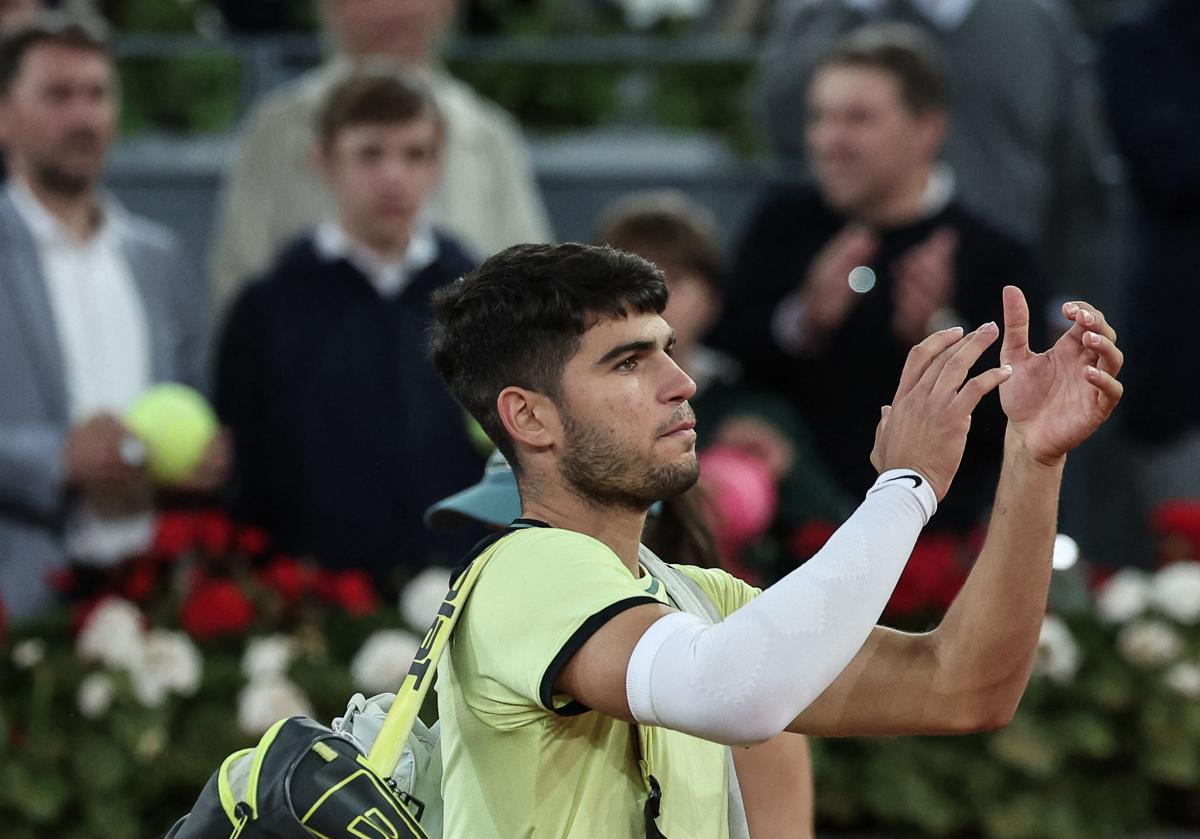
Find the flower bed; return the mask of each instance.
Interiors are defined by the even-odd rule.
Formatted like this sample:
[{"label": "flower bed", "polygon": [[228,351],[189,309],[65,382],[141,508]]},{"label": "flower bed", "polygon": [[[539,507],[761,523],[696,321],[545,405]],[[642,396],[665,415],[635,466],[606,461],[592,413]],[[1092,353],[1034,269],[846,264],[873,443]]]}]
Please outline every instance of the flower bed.
[{"label": "flower bed", "polygon": [[[446,588],[447,572],[431,569],[409,583],[399,604],[382,604],[362,574],[329,574],[297,560],[270,554],[262,534],[234,529],[218,514],[200,513],[164,518],[156,548],[43,622],[0,630],[0,813],[6,837],[142,837],[159,835],[186,810],[226,754],[252,743],[275,719],[300,712],[330,721],[356,691],[372,694],[397,685]],[[1046,617],[1034,676],[1013,724],[998,732],[970,737],[814,740],[818,818],[824,835],[1039,837],[1097,839],[1200,825],[1200,564],[1184,558],[1152,574],[1127,569],[1104,581],[1087,606]],[[948,596],[914,566],[911,584]],[[930,563],[945,564],[946,547],[926,547]],[[910,592],[899,604],[929,604]]]}]

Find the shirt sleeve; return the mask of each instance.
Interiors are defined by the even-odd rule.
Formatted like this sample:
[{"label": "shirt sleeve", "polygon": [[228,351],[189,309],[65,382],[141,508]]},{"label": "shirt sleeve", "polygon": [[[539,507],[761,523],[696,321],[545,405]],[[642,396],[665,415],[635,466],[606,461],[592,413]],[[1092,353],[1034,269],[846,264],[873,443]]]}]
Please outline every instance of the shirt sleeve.
[{"label": "shirt sleeve", "polygon": [[761,590],[748,584],[724,570],[715,568],[709,569],[686,565],[674,565],[676,569],[690,578],[707,594],[723,618],[728,616],[761,594]]},{"label": "shirt sleeve", "polygon": [[481,719],[498,728],[523,724],[547,711],[566,717],[587,711],[587,707],[553,691],[555,682],[568,661],[599,628],[619,613],[636,606],[663,602],[650,595],[609,548],[588,536],[563,530],[529,529],[507,538],[497,549],[471,594],[454,642],[455,670],[460,673],[464,701]]}]

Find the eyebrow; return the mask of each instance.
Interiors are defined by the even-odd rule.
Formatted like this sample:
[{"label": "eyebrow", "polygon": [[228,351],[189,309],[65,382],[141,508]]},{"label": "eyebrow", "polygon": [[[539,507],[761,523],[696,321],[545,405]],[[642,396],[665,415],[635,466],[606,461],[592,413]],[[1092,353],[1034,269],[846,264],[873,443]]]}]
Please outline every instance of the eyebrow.
[{"label": "eyebrow", "polygon": [[[611,349],[596,362],[596,366],[601,366],[612,362],[624,356],[652,351],[658,346],[657,342],[652,340],[638,340],[619,345]],[[671,348],[676,342],[676,332],[672,329],[665,343],[665,348]]]}]

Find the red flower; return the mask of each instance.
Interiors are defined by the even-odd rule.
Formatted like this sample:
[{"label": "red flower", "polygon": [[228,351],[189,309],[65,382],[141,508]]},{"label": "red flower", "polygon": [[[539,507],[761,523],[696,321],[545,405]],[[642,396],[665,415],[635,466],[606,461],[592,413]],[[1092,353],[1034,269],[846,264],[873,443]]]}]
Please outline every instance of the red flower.
[{"label": "red flower", "polygon": [[921,537],[917,543],[885,611],[893,617],[903,617],[921,613],[945,611],[965,582],[966,574],[959,560],[960,543],[952,536],[935,534]]},{"label": "red flower", "polygon": [[369,576],[364,571],[352,570],[333,574],[330,591],[331,599],[345,610],[349,615],[360,616],[374,612],[378,605],[377,598]]},{"label": "red flower", "polygon": [[235,539],[236,551],[249,556],[255,556],[265,553],[269,546],[269,538],[266,532],[258,528],[252,527],[243,527],[238,530]]},{"label": "red flower", "polygon": [[123,589],[126,597],[136,603],[144,602],[152,593],[158,578],[158,572],[152,561],[141,559],[134,562],[125,579]]},{"label": "red flower", "polygon": [[197,529],[197,540],[202,549],[211,556],[221,556],[229,550],[232,542],[233,532],[233,526],[229,519],[222,512],[214,510],[205,513],[199,518]]},{"label": "red flower", "polygon": [[1186,558],[1200,559],[1200,502],[1179,500],[1160,504],[1151,512],[1151,524],[1154,531],[1166,544],[1167,540],[1174,542],[1174,550],[1166,550],[1167,544],[1160,553],[1168,555],[1160,557],[1160,562]]},{"label": "red flower", "polygon": [[151,555],[166,559],[176,559],[194,547],[196,543],[197,533],[197,517],[189,512],[173,511],[159,514],[155,537],[150,551]]},{"label": "red flower", "polygon": [[206,578],[197,581],[181,609],[181,622],[184,629],[195,638],[202,639],[224,634],[244,632],[250,625],[254,616],[253,606],[236,583],[228,579]]},{"label": "red flower", "polygon": [[259,574],[259,580],[266,587],[276,592],[290,605],[296,603],[310,591],[317,587],[319,572],[311,566],[302,563],[291,557],[277,556],[271,560]]},{"label": "red flower", "polygon": [[828,540],[836,530],[835,524],[822,520],[815,520],[806,523],[796,529],[793,533],[791,541],[791,551],[798,560],[805,561],[813,556]]}]

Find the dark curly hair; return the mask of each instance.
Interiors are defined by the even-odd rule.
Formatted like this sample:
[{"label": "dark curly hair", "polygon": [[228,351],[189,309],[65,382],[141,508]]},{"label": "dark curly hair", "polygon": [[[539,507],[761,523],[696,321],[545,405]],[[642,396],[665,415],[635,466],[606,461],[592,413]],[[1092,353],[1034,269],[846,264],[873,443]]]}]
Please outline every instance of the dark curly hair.
[{"label": "dark curly hair", "polygon": [[433,364],[455,398],[472,415],[520,475],[521,466],[497,412],[497,398],[505,387],[517,386],[545,394],[559,404],[562,372],[567,361],[579,350],[583,333],[602,319],[628,317],[630,313],[662,313],[669,295],[661,270],[640,257],[607,247],[569,243],[516,245],[492,256],[473,272],[435,293],[427,347]]}]

